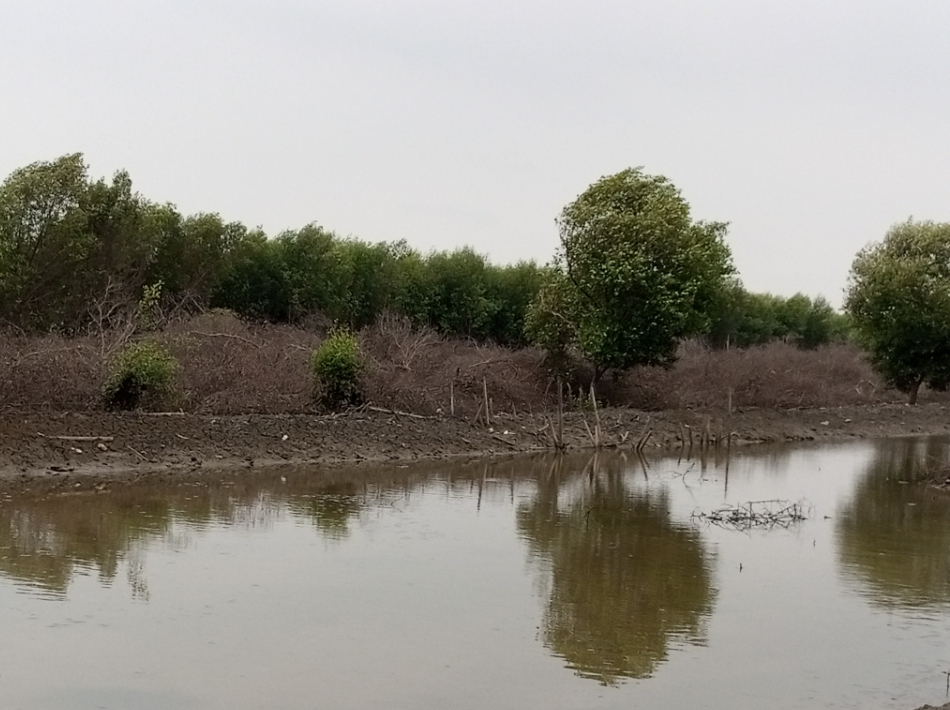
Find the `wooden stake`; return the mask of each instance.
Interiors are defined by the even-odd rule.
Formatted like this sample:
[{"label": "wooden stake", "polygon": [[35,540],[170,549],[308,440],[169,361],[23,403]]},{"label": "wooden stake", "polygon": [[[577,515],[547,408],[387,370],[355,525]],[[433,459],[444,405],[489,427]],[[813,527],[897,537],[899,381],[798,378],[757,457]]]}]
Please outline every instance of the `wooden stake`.
[{"label": "wooden stake", "polygon": [[484,404],[480,403],[478,407],[477,411],[473,420],[473,423],[477,424],[479,421]]},{"label": "wooden stake", "polygon": [[558,380],[558,425],[557,432],[558,448],[564,448],[563,427],[563,385],[559,377]]},{"label": "wooden stake", "polygon": [[585,416],[583,422],[586,430],[591,440],[594,447],[597,448],[597,442],[594,435],[591,431]]},{"label": "wooden stake", "polygon": [[485,418],[487,426],[491,426],[491,420],[489,400],[487,388],[487,379],[483,377],[483,384],[484,406],[486,414]]},{"label": "wooden stake", "polygon": [[731,442],[734,432],[729,432],[727,442],[725,472],[724,493],[728,495],[728,488],[731,457]]},{"label": "wooden stake", "polygon": [[643,474],[646,481],[649,481],[648,469],[648,465],[646,460],[642,453],[638,449],[635,453],[639,463],[640,463]]},{"label": "wooden stake", "polygon": [[593,407],[595,418],[595,434],[596,438],[595,445],[597,448],[601,448],[603,438],[601,425],[596,397],[593,383],[592,382],[590,392],[591,400]]}]

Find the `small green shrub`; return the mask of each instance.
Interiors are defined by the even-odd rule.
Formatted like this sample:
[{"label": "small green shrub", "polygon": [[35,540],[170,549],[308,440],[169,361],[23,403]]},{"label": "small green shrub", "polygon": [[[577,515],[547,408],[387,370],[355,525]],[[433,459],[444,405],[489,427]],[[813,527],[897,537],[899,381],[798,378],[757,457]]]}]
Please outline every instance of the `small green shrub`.
[{"label": "small green shrub", "polygon": [[146,398],[158,401],[171,393],[178,366],[176,359],[159,343],[147,340],[131,344],[122,349],[111,361],[108,375],[103,390],[106,406],[112,409],[131,410],[141,405]]},{"label": "small green shrub", "polygon": [[329,336],[311,355],[311,371],[320,390],[323,403],[330,408],[337,408],[347,405],[358,404],[361,398],[361,377],[364,367],[357,338],[352,332],[345,330],[334,330]]}]

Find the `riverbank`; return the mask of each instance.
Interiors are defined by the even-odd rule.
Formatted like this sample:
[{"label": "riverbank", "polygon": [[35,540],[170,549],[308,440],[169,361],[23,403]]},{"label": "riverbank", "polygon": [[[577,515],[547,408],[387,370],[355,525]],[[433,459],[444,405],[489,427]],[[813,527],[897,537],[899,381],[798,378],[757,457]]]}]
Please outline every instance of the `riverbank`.
[{"label": "riverbank", "polygon": [[430,417],[369,407],[335,415],[275,415],[213,416],[184,413],[8,413],[0,416],[0,481],[8,485],[43,478],[67,485],[136,479],[151,474],[210,469],[233,469],[285,464],[334,466],[365,461],[394,462],[489,456],[553,450],[552,430],[563,429],[563,444],[567,450],[593,449],[599,419],[601,445],[609,448],[655,450],[694,446],[697,452],[703,431],[725,443],[731,433],[731,445],[950,433],[950,414],[942,404],[915,406],[888,404],[834,408],[746,409],[729,414],[723,409],[647,412],[630,409],[605,409],[598,412],[567,411],[560,427],[554,415],[497,413],[490,424],[440,415]]}]

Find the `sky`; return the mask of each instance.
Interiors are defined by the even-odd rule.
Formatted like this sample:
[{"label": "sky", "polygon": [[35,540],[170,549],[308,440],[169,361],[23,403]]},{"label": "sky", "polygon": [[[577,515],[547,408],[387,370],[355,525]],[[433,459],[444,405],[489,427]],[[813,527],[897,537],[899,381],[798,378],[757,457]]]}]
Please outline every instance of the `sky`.
[{"label": "sky", "polygon": [[128,170],[136,190],[153,201],[175,203],[183,213],[213,212],[274,234],[315,222],[339,234],[374,242],[404,240],[421,251],[471,246],[496,262],[549,261],[558,248],[557,214],[598,178],[632,167],[668,177],[689,201],[694,219],[730,222],[728,240],[740,278],[749,290],[824,296],[839,306],[855,253],[905,219],[950,220],[950,2],[915,0],[627,0],[623,1],[289,0],[0,0],[0,177],[33,162],[82,151],[94,178]]}]

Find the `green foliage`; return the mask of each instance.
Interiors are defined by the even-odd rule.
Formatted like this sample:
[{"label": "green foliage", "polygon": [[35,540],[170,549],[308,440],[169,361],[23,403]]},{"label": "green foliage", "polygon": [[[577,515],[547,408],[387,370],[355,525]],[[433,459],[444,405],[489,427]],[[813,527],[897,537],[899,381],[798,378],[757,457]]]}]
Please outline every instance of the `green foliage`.
[{"label": "green foliage", "polygon": [[566,275],[561,270],[551,270],[546,276],[537,295],[528,307],[525,319],[525,332],[531,341],[546,351],[549,365],[563,376],[569,375],[571,370],[571,360],[569,352],[575,337],[575,330],[573,316],[577,309],[574,299],[576,292]]},{"label": "green foliage", "polygon": [[192,308],[223,307],[249,318],[298,322],[316,313],[355,330],[371,324],[385,313],[407,316],[415,325],[433,327],[445,335],[494,341],[506,345],[525,345],[524,313],[540,287],[542,270],[532,263],[496,267],[471,249],[421,255],[402,243],[369,243],[354,239],[342,239],[314,223],[273,237],[210,213],[182,216],[173,205],[148,202],[133,191],[130,175],[120,170],[111,181],[89,179],[81,153],[15,170],[0,186],[0,320],[27,330],[78,332],[93,323],[102,328],[104,314],[143,313],[138,303],[153,300],[146,289],[160,282],[162,303],[183,303]]},{"label": "green foliage", "polygon": [[850,324],[848,317],[835,311],[823,297],[816,297],[811,304],[796,340],[801,347],[812,349],[831,342],[847,340],[849,336]]},{"label": "green foliage", "polygon": [[261,231],[255,231],[247,234],[234,245],[229,253],[226,267],[210,294],[210,304],[214,307],[227,309],[246,317],[272,321],[285,321],[290,319],[290,299],[286,273],[278,242],[271,240]]},{"label": "green foliage", "polygon": [[154,341],[147,340],[130,344],[120,351],[110,363],[108,376],[103,387],[103,396],[106,404],[109,408],[126,410],[135,409],[148,400],[159,402],[171,394],[178,365],[174,357],[160,344]]},{"label": "green foliage", "polygon": [[336,242],[334,254],[338,272],[335,280],[338,296],[335,300],[336,308],[326,314],[337,321],[346,323],[355,330],[371,324],[383,313],[391,309],[395,284],[395,263],[390,246],[384,243],[373,244],[351,239]]},{"label": "green foliage", "polygon": [[74,293],[82,291],[82,284],[77,284],[75,278],[82,265],[94,252],[86,207],[88,191],[85,166],[80,155],[74,153],[51,163],[38,162],[14,171],[0,186],[0,294],[3,300],[1,317],[19,326],[36,324],[42,330],[61,327]]},{"label": "green foliage", "polygon": [[933,389],[944,390],[950,383],[950,224],[908,221],[891,228],[881,243],[874,244],[859,252],[853,264],[846,296],[846,307],[860,342],[867,350],[873,365],[891,385],[909,394],[910,402],[915,403],[919,386],[925,383]]},{"label": "green foliage", "polygon": [[776,340],[793,342],[803,348],[814,348],[831,342],[845,340],[848,336],[848,322],[845,316],[836,312],[822,296],[812,299],[802,294],[797,294],[787,299],[770,294],[746,292],[737,280],[732,280],[721,292],[713,305],[706,341],[714,347],[746,347],[763,344]]},{"label": "green foliage", "polygon": [[669,364],[680,338],[701,332],[713,346],[745,346],[784,338],[807,348],[847,336],[848,323],[825,302],[797,295],[789,299],[745,292],[738,280],[729,279],[729,253],[722,241],[725,225],[692,223],[687,205],[667,179],[631,170],[600,180],[564,210],[559,221],[563,248],[553,266],[542,268],[531,262],[498,267],[470,248],[420,254],[403,243],[372,243],[340,238],[315,223],[271,237],[209,212],[183,217],[173,205],[151,203],[134,192],[129,174],[120,170],[109,180],[90,180],[81,153],[16,169],[0,186],[0,321],[28,330],[74,332],[107,326],[113,314],[137,314],[143,330],[154,328],[158,302],[198,308],[223,307],[247,318],[296,323],[316,314],[355,330],[371,324],[388,312],[448,335],[518,347],[534,342],[546,348],[559,368],[569,365],[568,352],[575,347],[592,359],[599,370],[648,363]]},{"label": "green foliage", "polygon": [[295,232],[289,231],[280,234],[276,239],[275,254],[284,278],[285,299],[288,305],[287,318],[292,321],[298,320],[309,313],[322,311],[333,317],[339,314],[340,308],[337,299],[341,296],[339,270],[334,251],[334,236],[317,225],[311,224]]},{"label": "green foliage", "polygon": [[163,284],[160,280],[158,282],[144,287],[141,298],[139,299],[137,313],[138,327],[142,330],[148,331],[156,329],[156,314],[159,308],[161,300]]},{"label": "green foliage", "polygon": [[456,251],[432,253],[427,260],[428,280],[427,308],[429,324],[442,332],[458,335],[474,337],[484,333],[492,313],[492,305],[487,292],[487,264],[485,259],[470,248]]},{"label": "green foliage", "polygon": [[526,322],[528,309],[540,290],[548,271],[533,262],[521,262],[509,267],[490,267],[486,276],[486,293],[492,307],[485,330],[479,335],[486,339],[492,339],[499,343],[512,346],[526,346],[529,341],[526,329]]},{"label": "green foliage", "polygon": [[599,180],[563,210],[559,222],[562,251],[555,265],[556,276],[548,281],[529,313],[528,328],[536,342],[548,347],[568,339],[600,369],[624,370],[637,365],[671,365],[680,339],[707,330],[710,310],[732,272],[731,257],[724,240],[726,224],[691,221],[689,207],[676,188],[663,176],[648,176],[635,168]]},{"label": "green foliage", "polygon": [[361,398],[361,377],[365,366],[359,351],[358,339],[351,331],[339,329],[331,333],[327,339],[311,353],[311,371],[321,391],[322,400],[326,407],[333,409],[343,406],[358,404]]}]

